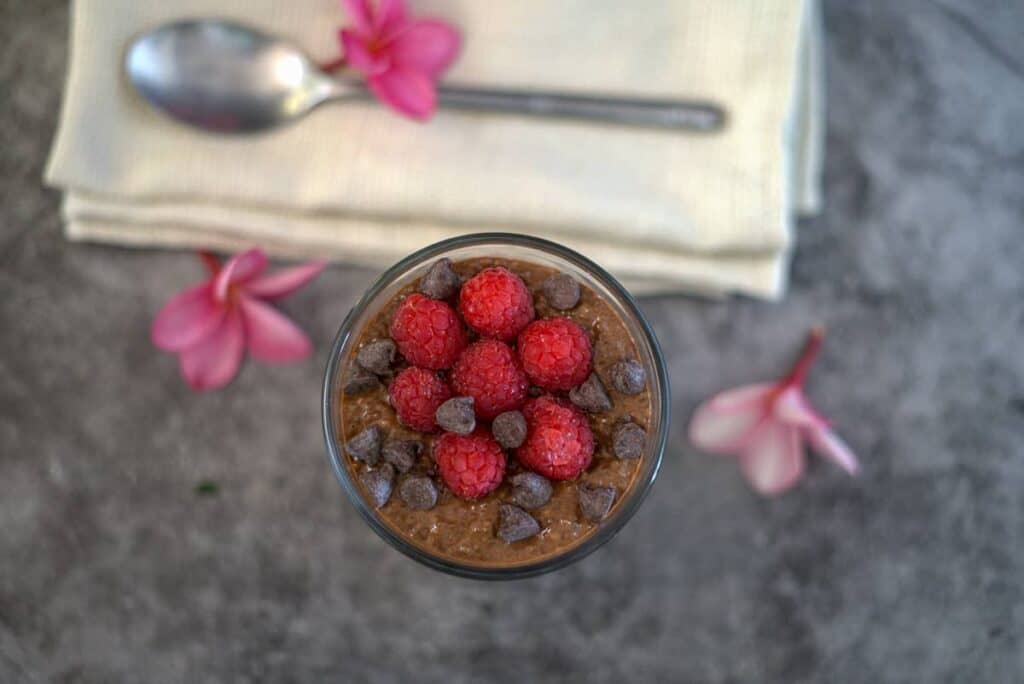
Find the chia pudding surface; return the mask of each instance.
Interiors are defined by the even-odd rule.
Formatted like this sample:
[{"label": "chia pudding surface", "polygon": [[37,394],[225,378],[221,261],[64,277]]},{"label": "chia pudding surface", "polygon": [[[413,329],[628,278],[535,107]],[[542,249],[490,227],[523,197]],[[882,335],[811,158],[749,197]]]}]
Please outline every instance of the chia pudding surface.
[{"label": "chia pudding surface", "polygon": [[[481,566],[502,566],[536,562],[575,547],[604,523],[588,521],[579,511],[577,488],[580,483],[615,487],[617,493],[609,519],[630,495],[641,466],[640,459],[618,459],[612,452],[612,431],[620,421],[629,418],[646,430],[650,424],[652,408],[649,384],[637,395],[625,395],[612,389],[609,373],[611,366],[622,359],[639,359],[638,349],[624,322],[607,302],[581,282],[579,303],[569,311],[554,310],[545,300],[540,284],[557,270],[525,261],[496,258],[477,258],[453,262],[452,267],[464,281],[485,268],[502,265],[523,279],[532,295],[538,319],[563,315],[577,322],[591,335],[594,369],[607,388],[613,405],[610,411],[587,415],[595,442],[594,458],[586,471],[574,481],[552,481],[553,493],[546,505],[528,512],[540,523],[541,531],[531,538],[509,544],[495,535],[499,505],[512,502],[511,477],[524,470],[509,449],[505,479],[498,489],[480,500],[468,501],[455,497],[437,476],[431,453],[436,434],[419,433],[401,425],[388,401],[386,385],[355,395],[343,394],[340,405],[341,433],[345,442],[372,425],[381,427],[385,440],[404,439],[419,440],[424,446],[413,469],[406,475],[397,475],[392,496],[377,512],[382,521],[423,551],[449,560]],[[387,338],[394,311],[405,296],[416,291],[418,280],[399,291],[362,329],[344,368],[351,368],[359,348],[378,339]],[[396,493],[404,476],[430,474],[440,490],[436,506],[429,510],[411,510]],[[372,469],[346,453],[345,462],[354,482],[359,482],[359,474]],[[360,490],[372,509],[367,491],[360,482]],[[403,362],[399,359],[394,370],[400,370]],[[470,341],[477,339],[470,330]]]}]

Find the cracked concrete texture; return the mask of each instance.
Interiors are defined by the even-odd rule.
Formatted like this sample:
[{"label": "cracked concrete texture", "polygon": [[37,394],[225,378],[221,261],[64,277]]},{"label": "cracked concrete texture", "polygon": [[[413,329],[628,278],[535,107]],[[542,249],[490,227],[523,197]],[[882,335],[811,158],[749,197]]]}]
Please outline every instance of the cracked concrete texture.
[{"label": "cracked concrete texture", "polygon": [[[326,348],[342,316],[374,274],[337,266],[284,306],[319,345],[316,360],[288,368],[248,364],[229,390],[197,397],[178,379],[173,359],[150,348],[147,325],[166,296],[200,275],[189,255],[69,244],[60,235],[57,195],[38,183],[55,122],[65,58],[66,6],[55,0],[0,3],[0,527],[0,682],[119,682],[836,681],[1016,681],[1024,670],[1024,360],[1023,195],[1024,151],[1024,12],[1008,3],[828,2],[829,130],[825,213],[801,226],[790,295],[782,304],[655,298],[643,302],[667,353],[674,391],[673,446],[653,495],[624,532],[593,557],[554,575],[500,586],[453,579],[419,567],[378,540],[344,499],[325,461],[318,423],[319,384]],[[730,461],[698,453],[684,444],[686,418],[700,397],[727,386],[773,376],[792,359],[808,326],[820,321],[831,331],[809,392],[863,457],[864,475],[854,480],[819,462],[796,491],[772,502],[753,496]],[[215,496],[195,493],[204,479],[220,485]]]}]

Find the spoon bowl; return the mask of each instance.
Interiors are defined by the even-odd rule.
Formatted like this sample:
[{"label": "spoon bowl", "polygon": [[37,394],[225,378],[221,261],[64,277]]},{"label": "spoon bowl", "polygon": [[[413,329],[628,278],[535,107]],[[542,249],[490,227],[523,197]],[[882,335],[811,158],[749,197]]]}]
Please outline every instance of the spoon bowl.
[{"label": "spoon bowl", "polygon": [[215,20],[185,20],[160,27],[141,36],[131,44],[126,54],[125,65],[129,80],[149,102],[182,122],[204,129],[222,132],[252,132],[271,128],[302,116],[314,107],[332,97],[342,95],[343,83],[325,75],[307,57],[287,43],[254,29],[230,22]]}]

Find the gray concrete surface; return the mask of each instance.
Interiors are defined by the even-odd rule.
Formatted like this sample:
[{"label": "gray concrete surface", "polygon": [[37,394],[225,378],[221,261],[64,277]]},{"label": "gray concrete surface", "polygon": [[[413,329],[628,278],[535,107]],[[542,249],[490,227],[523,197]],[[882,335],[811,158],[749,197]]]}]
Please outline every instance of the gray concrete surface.
[{"label": "gray concrete surface", "polygon": [[[362,524],[327,469],[318,424],[318,386],[326,348],[339,320],[373,274],[337,266],[284,306],[319,343],[315,361],[283,369],[249,364],[228,391],[197,397],[184,388],[171,357],[154,352],[147,341],[147,325],[165,297],[200,274],[190,255],[70,244],[60,237],[57,196],[38,180],[55,122],[65,57],[66,6],[54,0],[3,0],[0,13],[0,682],[802,682],[1010,682],[1024,679],[1024,277],[1024,49],[1024,16],[1018,3],[826,2],[830,85],[826,211],[801,227],[791,294],[782,304],[661,298],[644,302],[668,354],[674,390],[673,447],[652,497],[624,533],[590,559],[555,575],[502,586],[457,580],[425,570],[391,550]],[[774,502],[752,495],[731,462],[695,452],[684,444],[685,421],[698,399],[724,386],[774,375],[794,356],[806,326],[827,323],[832,334],[809,391],[863,457],[864,475],[855,481],[819,462],[798,490]],[[213,497],[194,491],[203,479],[220,484]]]}]

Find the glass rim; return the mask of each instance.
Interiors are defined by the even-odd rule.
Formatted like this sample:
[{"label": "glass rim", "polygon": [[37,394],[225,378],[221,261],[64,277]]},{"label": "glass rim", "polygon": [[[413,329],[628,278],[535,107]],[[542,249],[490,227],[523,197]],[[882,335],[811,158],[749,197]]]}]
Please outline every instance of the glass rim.
[{"label": "glass rim", "polygon": [[[497,232],[487,232],[461,235],[437,242],[415,251],[382,272],[345,317],[331,345],[322,386],[322,426],[329,459],[336,478],[349,499],[366,523],[391,546],[419,563],[450,575],[483,580],[505,580],[532,577],[565,567],[585,557],[602,546],[615,536],[635,514],[647,496],[659,473],[668,436],[671,398],[668,377],[661,348],[651,326],[634,298],[618,280],[589,258],[559,243],[528,235]],[[611,291],[636,322],[651,353],[655,367],[655,377],[661,397],[658,430],[651,456],[655,459],[645,480],[637,483],[616,515],[581,542],[563,552],[531,562],[508,566],[480,566],[442,558],[412,543],[386,524],[366,502],[346,467],[341,438],[335,427],[334,413],[339,409],[340,399],[334,389],[334,382],[342,365],[341,351],[352,332],[350,326],[394,279],[412,267],[456,249],[483,245],[512,245],[548,252],[575,264]]]}]

